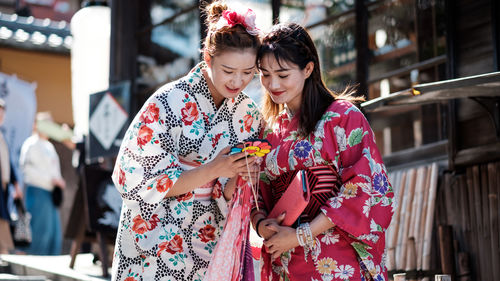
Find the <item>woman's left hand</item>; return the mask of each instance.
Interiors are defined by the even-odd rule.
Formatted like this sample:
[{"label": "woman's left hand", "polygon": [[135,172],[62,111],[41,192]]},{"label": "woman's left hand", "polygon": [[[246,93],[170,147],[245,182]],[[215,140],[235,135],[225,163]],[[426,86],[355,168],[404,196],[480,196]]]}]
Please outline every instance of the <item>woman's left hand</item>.
[{"label": "woman's left hand", "polygon": [[239,174],[242,178],[244,181],[254,184],[252,185],[256,185],[257,181],[259,180],[260,172],[260,165],[256,163],[251,163],[253,164],[248,165],[247,170],[244,172],[239,173]]},{"label": "woman's left hand", "polygon": [[296,231],[294,228],[283,226],[270,225],[266,226],[271,230],[277,232],[267,240],[262,243],[267,247],[267,252],[271,254],[273,259],[278,258],[283,253],[300,245],[299,244],[296,235]]}]

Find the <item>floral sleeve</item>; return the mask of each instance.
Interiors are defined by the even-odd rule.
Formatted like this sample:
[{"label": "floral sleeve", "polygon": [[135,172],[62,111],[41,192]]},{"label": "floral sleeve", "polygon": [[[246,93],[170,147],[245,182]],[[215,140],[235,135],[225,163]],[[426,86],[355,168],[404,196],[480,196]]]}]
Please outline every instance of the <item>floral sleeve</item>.
[{"label": "floral sleeve", "polygon": [[149,99],[134,119],[126,133],[117,158],[112,178],[126,205],[135,214],[140,214],[142,219],[149,220],[169,190],[177,180],[182,172],[176,150],[177,145],[173,135],[182,125],[176,121],[179,119],[160,102],[156,95]]},{"label": "floral sleeve", "polygon": [[392,215],[393,192],[388,180],[384,164],[375,142],[374,135],[364,115],[353,105],[347,102],[337,102],[335,110],[341,115],[325,125],[325,148],[330,156],[338,164],[341,177],[342,185],[338,196],[331,198],[322,209],[323,213],[339,228],[348,233],[352,237],[367,245],[374,246],[380,238],[384,238],[384,232],[390,222]]}]

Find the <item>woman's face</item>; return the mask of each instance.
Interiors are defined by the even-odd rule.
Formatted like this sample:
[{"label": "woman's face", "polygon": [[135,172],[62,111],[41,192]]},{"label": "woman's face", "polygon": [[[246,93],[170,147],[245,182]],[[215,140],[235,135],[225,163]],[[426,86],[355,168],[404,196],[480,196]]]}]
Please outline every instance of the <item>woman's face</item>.
[{"label": "woman's face", "polygon": [[210,77],[207,80],[216,105],[220,105],[224,98],[235,98],[250,82],[254,76],[256,68],[256,51],[250,48],[239,50],[240,51],[225,51],[214,57],[209,57],[205,56],[205,60],[208,66],[207,75]]},{"label": "woman's face", "polygon": [[260,65],[260,79],[263,86],[264,86],[274,103],[281,104],[286,104],[288,108],[294,112],[300,108],[305,81],[311,74],[314,64],[311,62],[307,64],[305,68],[301,70],[298,65],[287,61],[281,61],[279,64],[273,54],[265,54],[261,60]]}]

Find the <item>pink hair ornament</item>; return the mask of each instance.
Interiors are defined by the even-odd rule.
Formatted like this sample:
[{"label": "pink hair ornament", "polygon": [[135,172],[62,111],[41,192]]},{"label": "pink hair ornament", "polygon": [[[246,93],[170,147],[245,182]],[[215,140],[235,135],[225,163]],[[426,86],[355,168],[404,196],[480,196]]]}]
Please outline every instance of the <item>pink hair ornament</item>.
[{"label": "pink hair ornament", "polygon": [[233,27],[239,24],[243,26],[250,35],[256,36],[260,34],[260,29],[257,28],[255,23],[256,15],[251,9],[247,9],[246,13],[239,13],[233,10],[225,10],[222,15],[217,24],[216,29],[220,29],[226,26]]}]

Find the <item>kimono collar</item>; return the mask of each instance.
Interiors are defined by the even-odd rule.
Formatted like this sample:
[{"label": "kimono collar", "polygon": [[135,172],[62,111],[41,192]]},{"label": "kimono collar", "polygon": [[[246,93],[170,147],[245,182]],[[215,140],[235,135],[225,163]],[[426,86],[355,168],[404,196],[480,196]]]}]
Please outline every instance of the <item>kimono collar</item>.
[{"label": "kimono collar", "polygon": [[207,68],[208,67],[204,61],[201,61],[201,62],[191,69],[191,70],[184,78],[189,85],[193,86],[198,84],[201,83],[206,84],[201,86],[206,86],[208,87],[207,83],[203,75],[203,70]]},{"label": "kimono collar", "polygon": [[291,121],[295,116],[298,116],[298,114],[300,111],[300,109],[295,112],[292,112],[286,104],[284,104],[284,108],[280,113],[280,114],[283,118],[289,120],[287,121]]}]

